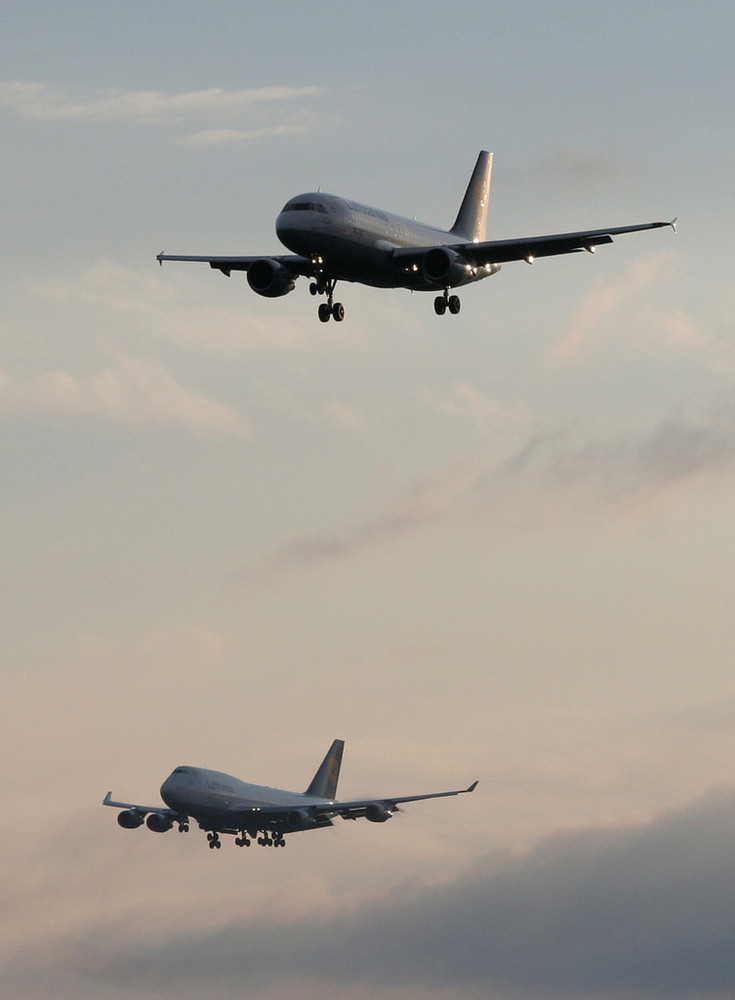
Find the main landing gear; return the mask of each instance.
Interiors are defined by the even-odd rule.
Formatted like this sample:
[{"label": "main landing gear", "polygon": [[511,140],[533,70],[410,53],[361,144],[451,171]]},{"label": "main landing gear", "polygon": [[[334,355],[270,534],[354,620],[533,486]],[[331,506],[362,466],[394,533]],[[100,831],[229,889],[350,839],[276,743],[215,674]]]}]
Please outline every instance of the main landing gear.
[{"label": "main landing gear", "polygon": [[[250,847],[253,841],[257,838],[257,843],[262,846],[268,846],[281,847],[285,846],[285,839],[280,831],[254,830],[241,830],[234,842],[237,847]],[[221,848],[221,842],[219,836],[216,832],[208,832],[207,837],[210,849],[217,849]]]},{"label": "main landing gear", "polygon": [[279,831],[263,831],[262,836],[258,838],[258,844],[262,846],[266,846],[281,847],[285,846],[285,839]]},{"label": "main landing gear", "polygon": [[242,831],[240,836],[235,838],[235,844],[239,847],[245,846],[247,847],[251,846],[252,840],[256,838],[256,833],[262,834],[257,837],[257,843],[262,846],[270,846],[281,847],[285,846],[285,840],[281,833],[277,831],[251,831]]},{"label": "main landing gear", "polygon": [[341,322],[344,318],[344,308],[341,303],[333,301],[334,289],[336,285],[336,279],[320,278],[310,284],[309,290],[312,295],[323,294],[327,296],[327,301],[319,305],[318,310],[318,315],[321,322],[327,322],[331,317],[337,322]]},{"label": "main landing gear", "polygon": [[451,314],[455,315],[460,312],[461,304],[459,297],[454,294],[450,296],[448,287],[441,296],[437,296],[434,301],[434,310],[437,315],[444,315],[448,308]]}]

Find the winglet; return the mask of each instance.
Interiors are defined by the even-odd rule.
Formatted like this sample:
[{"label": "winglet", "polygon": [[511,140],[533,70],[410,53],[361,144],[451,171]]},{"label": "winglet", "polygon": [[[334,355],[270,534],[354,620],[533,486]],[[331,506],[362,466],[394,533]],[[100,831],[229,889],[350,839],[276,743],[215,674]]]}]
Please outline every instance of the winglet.
[{"label": "winglet", "polygon": [[103,799],[103,804],[108,805],[111,801],[112,793],[113,792],[109,791],[108,792],[104,800]]},{"label": "winglet", "polygon": [[474,791],[478,784],[478,780],[476,780],[465,790],[468,794]]},{"label": "winglet", "polygon": [[678,217],[675,217],[669,224],[675,233],[677,233],[677,227]]},{"label": "winglet", "polygon": [[156,258],[159,263],[159,266],[163,267],[162,266],[162,259],[164,255],[164,251],[161,251],[157,256]]}]

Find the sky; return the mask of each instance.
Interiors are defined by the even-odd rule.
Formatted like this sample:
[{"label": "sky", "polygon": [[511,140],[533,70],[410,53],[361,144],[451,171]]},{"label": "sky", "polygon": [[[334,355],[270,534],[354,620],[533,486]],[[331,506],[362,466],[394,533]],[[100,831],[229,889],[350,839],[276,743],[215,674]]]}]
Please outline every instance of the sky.
[{"label": "sky", "polygon": [[[0,986],[7,1000],[186,1000],[190,998],[414,1000],[721,1000],[735,991],[735,620],[732,615],[735,481],[735,287],[731,259],[735,10],[729,2],[369,3],[22,2],[6,0],[0,49],[2,265],[0,269],[0,490],[3,845]],[[292,294],[270,301],[203,265],[155,264],[156,253],[276,254],[275,217],[288,197],[318,188],[444,227],[452,223],[479,149],[495,152],[488,236],[507,238],[680,218],[678,228],[624,235],[597,253],[507,264],[497,276],[463,290],[460,316],[435,317],[430,295],[339,285],[346,321],[321,325],[303,279]],[[410,804],[388,824],[353,823],[289,839],[286,850],[208,850],[204,835],[121,830],[103,796],[156,805],[162,780],[180,763],[211,767],[259,783],[303,790],[334,737],[347,741],[339,792],[345,797],[408,795],[480,784],[471,796]]]}]

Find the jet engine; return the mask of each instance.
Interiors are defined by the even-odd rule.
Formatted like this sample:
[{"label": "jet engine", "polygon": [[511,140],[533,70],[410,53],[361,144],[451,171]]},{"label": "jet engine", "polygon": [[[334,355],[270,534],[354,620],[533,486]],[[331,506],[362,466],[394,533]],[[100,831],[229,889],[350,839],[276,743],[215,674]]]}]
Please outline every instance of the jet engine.
[{"label": "jet engine", "polygon": [[118,814],[117,820],[120,826],[126,829],[134,829],[139,827],[144,823],[144,818],[141,814],[134,810],[127,810]]},{"label": "jet engine", "polygon": [[315,818],[306,810],[298,809],[287,814],[287,820],[290,827],[300,829],[314,826],[316,822]]},{"label": "jet engine", "polygon": [[149,830],[158,833],[164,833],[172,829],[173,823],[171,819],[158,813],[150,813],[147,818],[146,823]]},{"label": "jet engine", "polygon": [[386,821],[392,817],[392,811],[381,804],[375,803],[367,805],[365,812],[365,816],[368,821],[376,823],[381,823]]},{"label": "jet engine", "polygon": [[247,279],[250,286],[256,293],[262,296],[271,298],[283,296],[293,290],[295,286],[293,275],[289,269],[275,260],[268,258],[262,258],[252,262],[247,271]]},{"label": "jet engine", "polygon": [[470,278],[470,267],[466,259],[456,252],[445,247],[434,247],[426,252],[423,259],[423,271],[427,279],[439,287],[451,287],[462,284]]}]

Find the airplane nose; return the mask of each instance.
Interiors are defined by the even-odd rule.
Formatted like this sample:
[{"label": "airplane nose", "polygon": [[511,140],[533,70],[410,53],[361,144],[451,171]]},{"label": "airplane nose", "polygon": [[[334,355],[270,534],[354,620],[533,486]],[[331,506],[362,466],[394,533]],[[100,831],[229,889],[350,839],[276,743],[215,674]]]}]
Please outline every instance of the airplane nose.
[{"label": "airplane nose", "polygon": [[179,800],[182,789],[182,776],[174,772],[164,781],[160,788],[160,795],[164,802],[171,808],[177,808],[176,804]]}]

